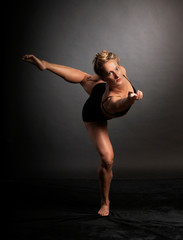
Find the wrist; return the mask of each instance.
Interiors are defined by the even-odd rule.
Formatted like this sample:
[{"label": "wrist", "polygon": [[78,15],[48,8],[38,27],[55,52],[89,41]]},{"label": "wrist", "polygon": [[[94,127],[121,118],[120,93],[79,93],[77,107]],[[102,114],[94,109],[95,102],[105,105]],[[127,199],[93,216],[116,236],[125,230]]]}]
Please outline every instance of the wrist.
[{"label": "wrist", "polygon": [[131,105],[135,102],[135,98],[133,97],[128,96],[126,100],[126,104]]}]

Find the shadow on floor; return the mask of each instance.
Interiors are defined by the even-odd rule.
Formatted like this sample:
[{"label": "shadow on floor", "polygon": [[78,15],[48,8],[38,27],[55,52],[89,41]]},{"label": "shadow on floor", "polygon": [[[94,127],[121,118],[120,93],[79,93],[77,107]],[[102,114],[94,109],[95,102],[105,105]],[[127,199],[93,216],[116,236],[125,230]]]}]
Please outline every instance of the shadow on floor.
[{"label": "shadow on floor", "polygon": [[69,240],[80,239],[86,240],[90,239],[123,240],[164,240],[183,240],[183,179],[145,180],[114,180],[112,184],[110,197],[111,203],[111,211],[109,217],[101,217],[97,215],[100,202],[98,184],[96,180],[30,180],[22,179],[18,180],[0,182],[4,190],[5,201],[4,206],[5,213],[8,218],[7,224],[9,229],[8,236],[8,240],[37,240]]}]

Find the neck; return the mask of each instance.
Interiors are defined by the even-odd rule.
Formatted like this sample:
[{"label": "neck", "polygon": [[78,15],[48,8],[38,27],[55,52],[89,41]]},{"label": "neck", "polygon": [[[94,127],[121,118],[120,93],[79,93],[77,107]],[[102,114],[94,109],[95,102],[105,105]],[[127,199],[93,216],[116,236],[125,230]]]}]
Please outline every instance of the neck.
[{"label": "neck", "polygon": [[121,91],[125,90],[126,87],[128,82],[129,82],[129,80],[126,75],[123,74],[123,78],[124,77],[122,82],[121,85],[111,85],[107,83],[108,89],[108,90],[113,92],[117,94],[123,92]]},{"label": "neck", "polygon": [[123,91],[124,87],[124,81],[121,85],[117,86],[109,85],[107,82],[107,86],[106,86],[108,90],[108,91],[113,92],[117,94],[121,93]]}]

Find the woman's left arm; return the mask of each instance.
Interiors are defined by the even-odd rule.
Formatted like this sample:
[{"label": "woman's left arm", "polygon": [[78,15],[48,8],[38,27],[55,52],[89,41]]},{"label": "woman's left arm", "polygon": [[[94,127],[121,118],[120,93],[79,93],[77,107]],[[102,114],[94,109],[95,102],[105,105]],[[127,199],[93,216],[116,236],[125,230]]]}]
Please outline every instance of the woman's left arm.
[{"label": "woman's left arm", "polygon": [[108,103],[107,105],[106,103],[106,110],[111,113],[119,112],[123,111],[127,109],[133,104],[134,104],[135,101],[140,100],[143,98],[143,94],[141,90],[140,92],[138,89],[137,93],[130,92],[128,93],[128,97],[121,99],[117,100],[116,97],[112,97]]}]

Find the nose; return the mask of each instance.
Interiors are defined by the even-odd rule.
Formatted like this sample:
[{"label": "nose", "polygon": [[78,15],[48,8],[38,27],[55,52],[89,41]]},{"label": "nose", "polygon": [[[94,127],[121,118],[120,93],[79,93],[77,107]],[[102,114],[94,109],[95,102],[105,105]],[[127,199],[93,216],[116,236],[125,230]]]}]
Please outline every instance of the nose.
[{"label": "nose", "polygon": [[119,74],[115,72],[114,73],[115,78],[119,79],[117,78],[119,78]]}]

